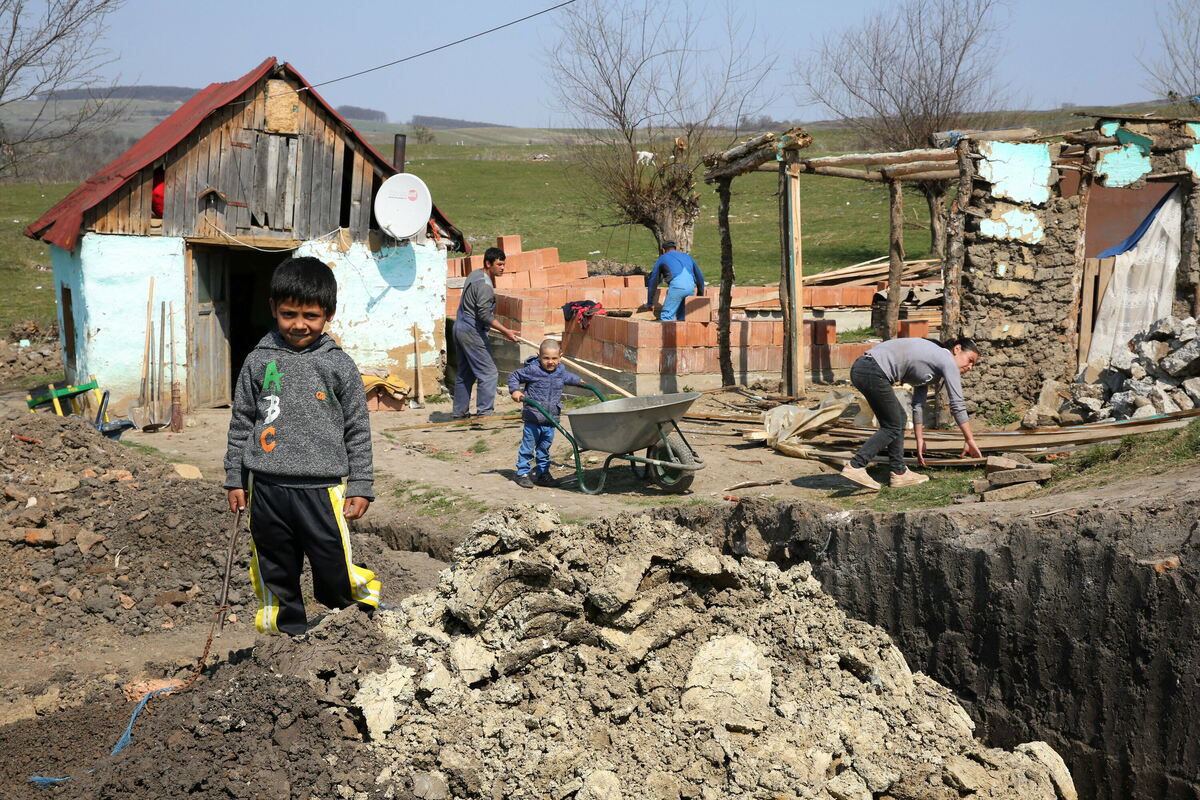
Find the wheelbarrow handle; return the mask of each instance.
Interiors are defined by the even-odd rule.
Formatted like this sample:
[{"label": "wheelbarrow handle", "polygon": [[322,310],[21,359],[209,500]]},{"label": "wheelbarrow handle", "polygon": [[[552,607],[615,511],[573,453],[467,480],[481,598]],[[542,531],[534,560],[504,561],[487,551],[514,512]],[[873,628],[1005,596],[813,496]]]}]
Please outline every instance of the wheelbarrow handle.
[{"label": "wheelbarrow handle", "polygon": [[589,384],[582,384],[583,388],[590,390],[597,398],[601,402],[607,402],[607,396],[594,386]]}]

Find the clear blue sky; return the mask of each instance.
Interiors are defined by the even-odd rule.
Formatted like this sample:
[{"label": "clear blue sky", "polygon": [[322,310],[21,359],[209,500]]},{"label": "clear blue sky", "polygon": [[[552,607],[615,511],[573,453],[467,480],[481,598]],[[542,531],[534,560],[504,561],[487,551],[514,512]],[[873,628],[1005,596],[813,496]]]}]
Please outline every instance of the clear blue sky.
[{"label": "clear blue sky", "polygon": [[[173,0],[132,0],[112,17],[106,43],[118,59],[107,70],[127,83],[194,86],[236,78],[270,55],[293,63],[308,80],[315,83],[399,58],[511,20],[554,4],[555,0],[447,0],[425,3],[372,0],[296,0],[283,4],[244,0],[206,0],[196,3]],[[1162,0],[1131,2],[1118,0],[1011,0],[1007,13],[1006,53],[999,71],[1014,95],[1037,108],[1053,108],[1068,102],[1083,105],[1125,103],[1151,98],[1136,56],[1153,57],[1158,47],[1154,10]],[[504,31],[401,65],[319,89],[333,105],[351,104],[384,110],[392,121],[406,121],[415,113],[533,127],[563,124],[566,119],[556,110],[541,54],[557,37],[554,12]],[[822,111],[799,106],[790,72],[794,59],[810,52],[815,39],[892,5],[885,0],[841,0],[835,3],[798,0],[743,0],[736,5],[759,30],[773,32],[759,37],[760,45],[779,48],[781,66],[769,81],[775,99],[764,111],[778,118],[820,119]]]}]

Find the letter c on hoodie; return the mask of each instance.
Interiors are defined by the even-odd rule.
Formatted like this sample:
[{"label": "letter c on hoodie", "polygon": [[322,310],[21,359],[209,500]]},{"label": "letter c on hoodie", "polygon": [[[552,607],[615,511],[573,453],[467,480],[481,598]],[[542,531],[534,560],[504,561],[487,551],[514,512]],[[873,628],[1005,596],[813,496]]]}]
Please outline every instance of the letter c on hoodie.
[{"label": "letter c on hoodie", "polygon": [[[274,426],[264,428],[260,436],[260,444],[263,451],[268,453],[273,451],[276,446],[275,436],[276,432]],[[270,435],[270,441],[267,440]]]}]

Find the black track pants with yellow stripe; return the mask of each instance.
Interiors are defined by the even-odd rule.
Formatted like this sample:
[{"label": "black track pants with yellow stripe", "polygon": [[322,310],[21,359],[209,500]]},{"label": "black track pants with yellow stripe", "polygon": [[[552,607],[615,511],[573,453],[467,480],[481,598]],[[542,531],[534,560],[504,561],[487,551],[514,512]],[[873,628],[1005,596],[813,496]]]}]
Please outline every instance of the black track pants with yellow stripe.
[{"label": "black track pants with yellow stripe", "polygon": [[250,481],[248,505],[252,550],[250,574],[258,605],[256,627],[259,632],[298,634],[306,632],[307,623],[300,583],[304,557],[308,557],[312,572],[315,598],[324,605],[337,610],[356,603],[369,610],[379,606],[381,584],[372,571],[353,563],[347,524],[342,512],[344,496],[342,487],[316,488],[291,488],[274,485],[260,479]]}]

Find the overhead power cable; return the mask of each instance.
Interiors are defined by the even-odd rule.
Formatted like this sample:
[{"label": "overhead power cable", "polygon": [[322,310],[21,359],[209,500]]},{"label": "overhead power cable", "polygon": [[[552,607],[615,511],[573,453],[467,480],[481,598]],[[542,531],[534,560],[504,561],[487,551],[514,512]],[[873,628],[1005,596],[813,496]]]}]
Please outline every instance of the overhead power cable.
[{"label": "overhead power cable", "polygon": [[372,67],[339,77],[312,84],[311,88],[316,88],[356,77],[393,66],[443,50],[484,36],[551,12],[574,3],[578,0],[567,0],[558,4],[514,20],[454,41],[380,65]]}]

